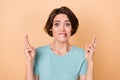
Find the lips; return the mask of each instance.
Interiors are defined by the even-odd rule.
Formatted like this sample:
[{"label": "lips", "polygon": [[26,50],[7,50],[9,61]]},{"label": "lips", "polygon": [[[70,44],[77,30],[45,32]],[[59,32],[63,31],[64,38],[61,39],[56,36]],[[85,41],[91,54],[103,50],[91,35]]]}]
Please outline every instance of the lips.
[{"label": "lips", "polygon": [[67,33],[60,33],[57,35],[67,36]]}]

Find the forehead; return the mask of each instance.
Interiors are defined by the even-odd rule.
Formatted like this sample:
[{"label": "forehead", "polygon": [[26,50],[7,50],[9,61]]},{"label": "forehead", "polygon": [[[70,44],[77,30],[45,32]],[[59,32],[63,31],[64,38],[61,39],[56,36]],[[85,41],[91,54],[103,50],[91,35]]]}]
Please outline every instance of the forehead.
[{"label": "forehead", "polygon": [[69,21],[69,19],[66,14],[61,14],[63,13],[59,14],[55,16],[53,21]]}]

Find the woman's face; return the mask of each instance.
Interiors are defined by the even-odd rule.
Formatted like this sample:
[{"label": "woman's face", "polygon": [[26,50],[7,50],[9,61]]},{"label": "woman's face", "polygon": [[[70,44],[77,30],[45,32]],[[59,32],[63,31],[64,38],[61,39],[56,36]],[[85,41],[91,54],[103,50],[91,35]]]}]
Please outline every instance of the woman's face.
[{"label": "woman's face", "polygon": [[54,39],[58,41],[63,42],[68,41],[68,39],[69,39],[71,35],[72,27],[70,22],[67,16],[68,15],[63,14],[60,14],[56,15],[53,21],[53,25],[51,30],[53,34]]}]

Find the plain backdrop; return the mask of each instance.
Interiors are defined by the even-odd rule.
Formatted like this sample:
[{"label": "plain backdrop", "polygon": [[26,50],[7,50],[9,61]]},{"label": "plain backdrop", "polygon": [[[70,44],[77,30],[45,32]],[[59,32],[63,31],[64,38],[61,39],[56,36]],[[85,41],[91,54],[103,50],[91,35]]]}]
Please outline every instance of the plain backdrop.
[{"label": "plain backdrop", "polygon": [[0,0],[0,80],[25,80],[26,64],[26,59],[24,53],[24,37],[27,33],[28,34],[31,45],[33,45],[36,49],[36,47],[46,45],[51,43],[53,39],[53,38],[47,35],[43,29],[49,14],[55,8],[63,6],[67,6],[68,7],[75,13],[79,20],[80,25],[78,30],[76,34],[75,35],[71,37],[70,42],[75,45],[79,47],[85,48],[85,45],[89,43],[93,38],[95,36],[97,37],[98,43],[94,56],[94,80],[120,80],[120,35],[120,0]]}]

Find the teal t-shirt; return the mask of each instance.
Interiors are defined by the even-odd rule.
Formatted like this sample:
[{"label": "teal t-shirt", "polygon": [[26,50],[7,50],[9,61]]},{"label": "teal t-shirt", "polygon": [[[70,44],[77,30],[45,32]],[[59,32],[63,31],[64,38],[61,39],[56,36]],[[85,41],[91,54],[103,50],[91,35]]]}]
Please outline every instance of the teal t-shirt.
[{"label": "teal t-shirt", "polygon": [[39,76],[39,79],[42,80],[78,80],[78,77],[81,75],[85,75],[87,71],[87,62],[85,58],[85,51],[81,48],[75,47],[77,46],[72,46],[71,50],[69,52],[62,56],[60,56],[56,54],[51,50],[50,45],[46,45],[46,46],[39,47],[36,49],[36,53],[34,65],[34,74]]}]

